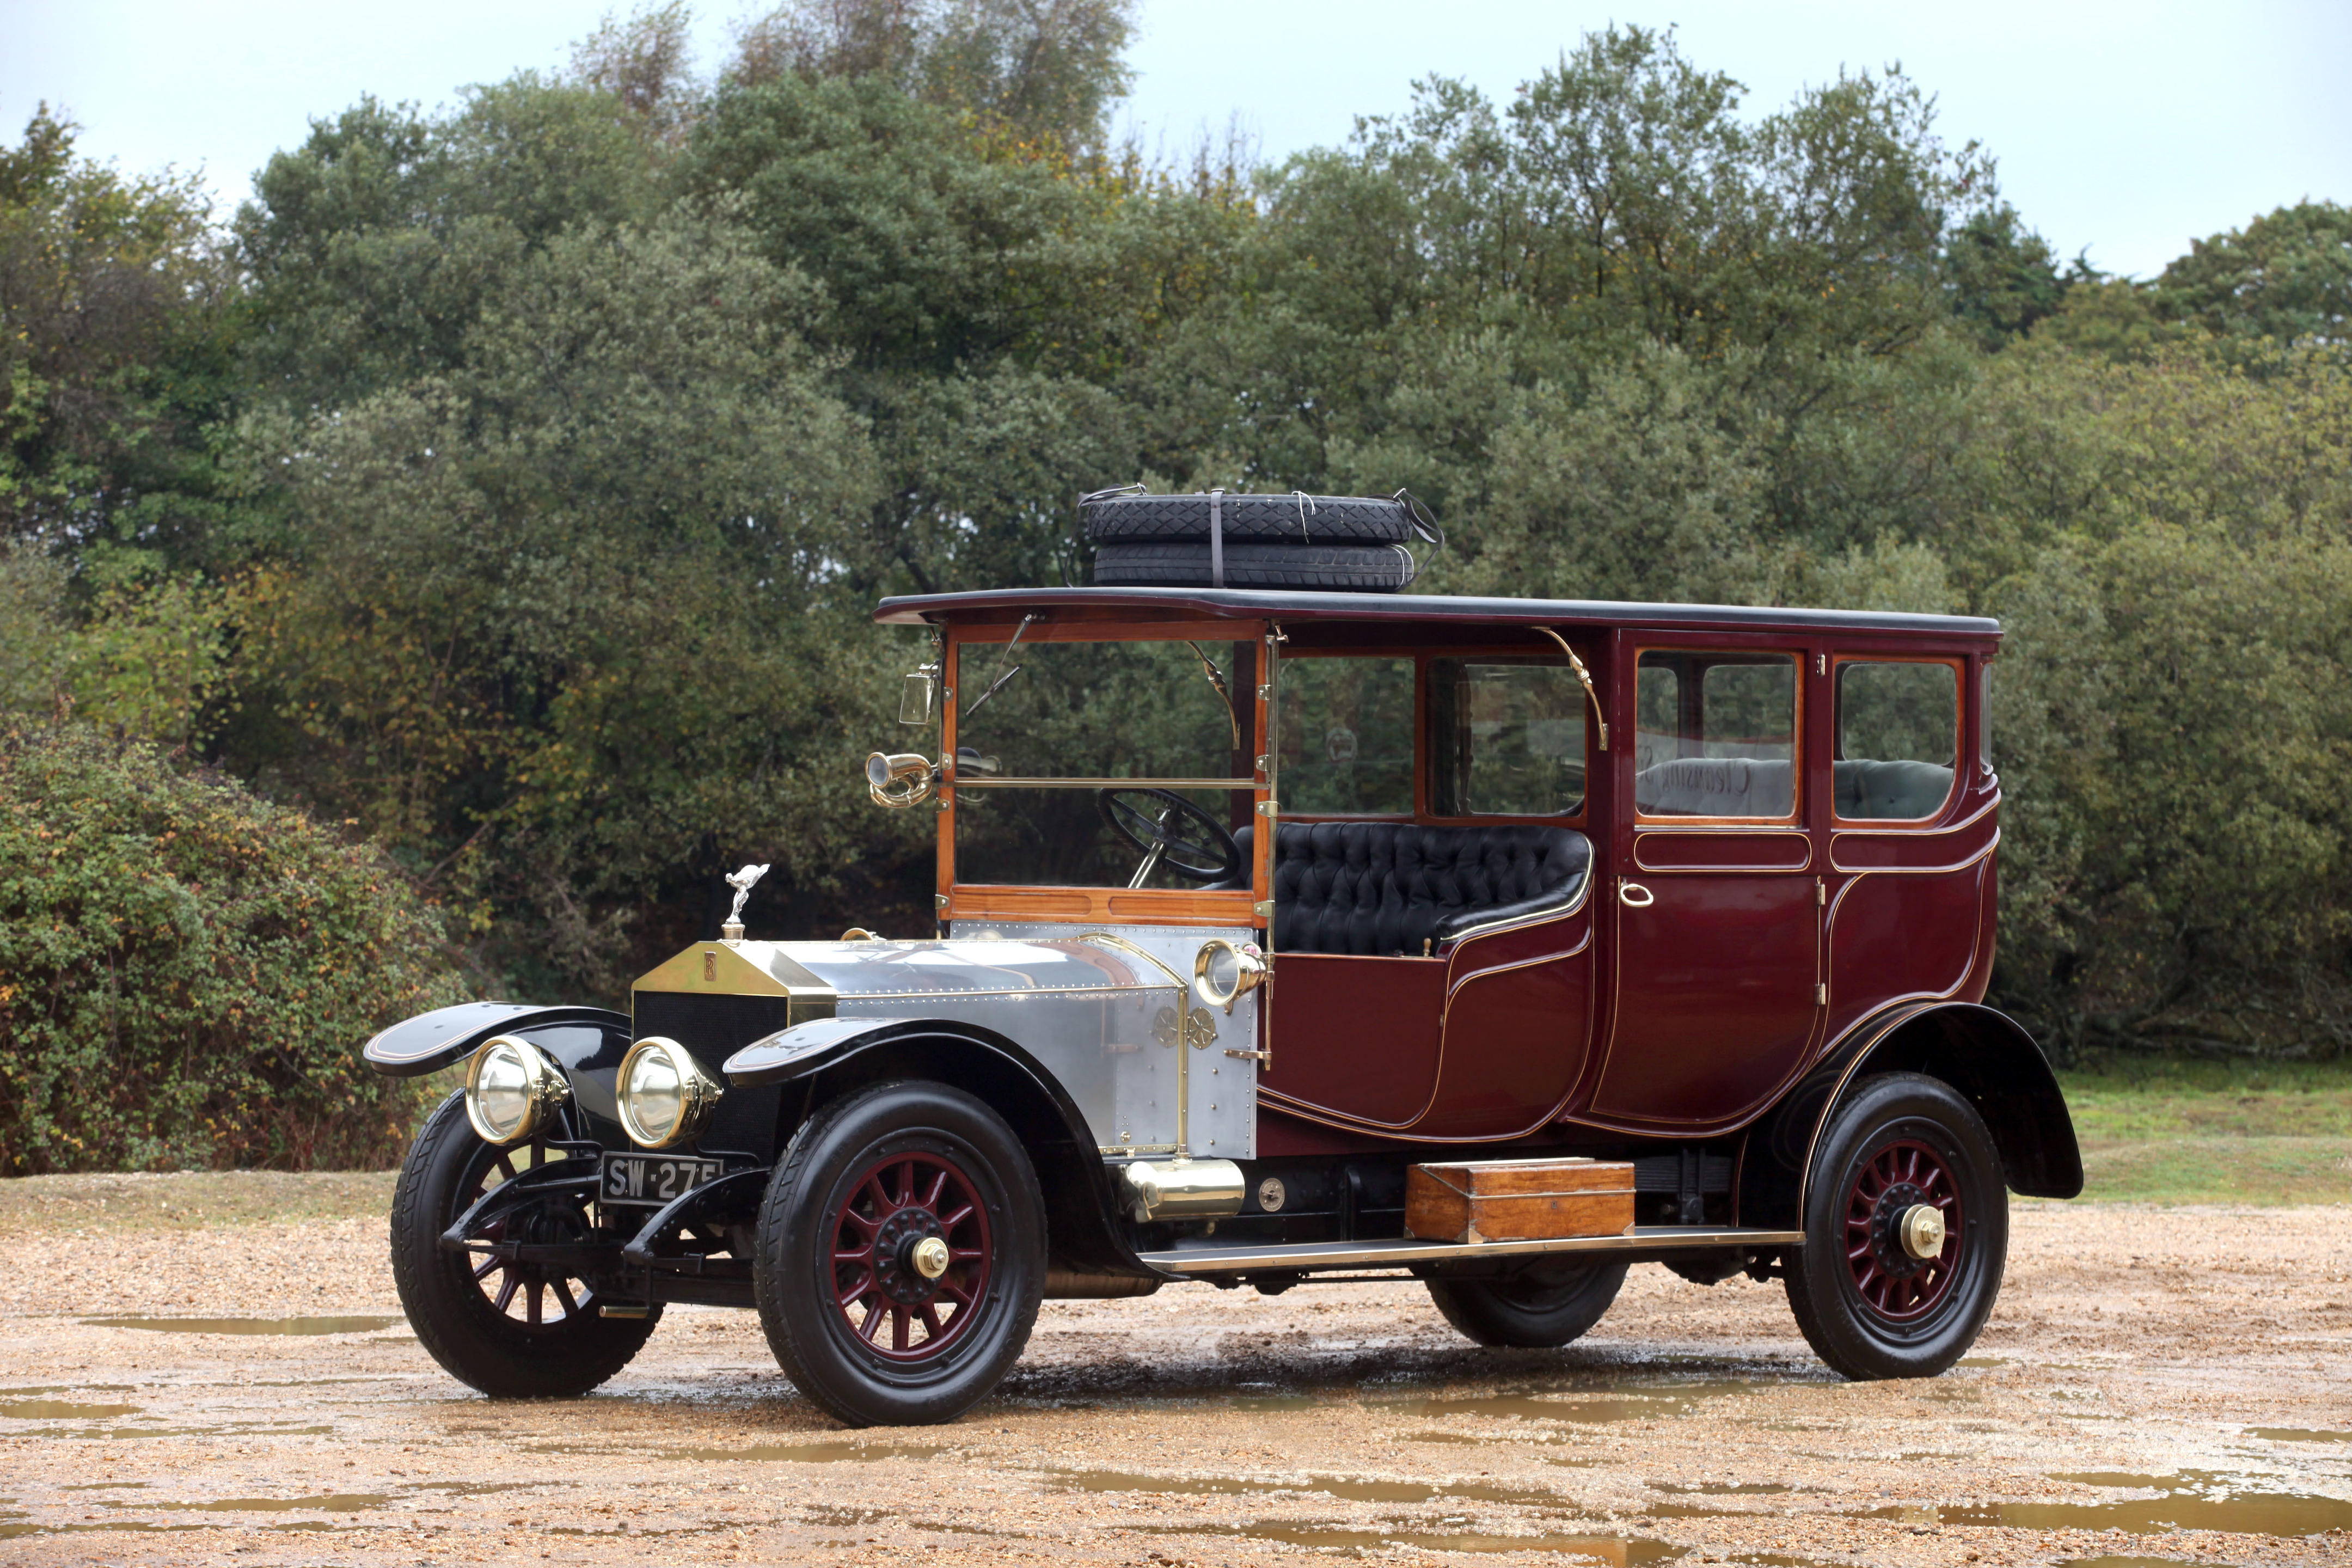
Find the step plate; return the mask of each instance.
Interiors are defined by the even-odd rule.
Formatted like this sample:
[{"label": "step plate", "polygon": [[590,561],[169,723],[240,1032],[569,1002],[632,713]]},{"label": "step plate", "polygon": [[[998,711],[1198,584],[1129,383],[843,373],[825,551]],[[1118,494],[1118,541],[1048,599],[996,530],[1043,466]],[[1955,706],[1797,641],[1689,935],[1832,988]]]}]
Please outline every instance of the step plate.
[{"label": "step plate", "polygon": [[1650,1252],[1664,1249],[1782,1247],[1803,1244],[1803,1233],[1797,1231],[1687,1226],[1638,1226],[1623,1235],[1468,1243],[1406,1239],[1313,1243],[1284,1246],[1203,1247],[1138,1254],[1145,1265],[1173,1274],[1222,1274],[1270,1269],[1312,1269],[1402,1266],[1474,1258],[1521,1257],[1575,1252]]}]

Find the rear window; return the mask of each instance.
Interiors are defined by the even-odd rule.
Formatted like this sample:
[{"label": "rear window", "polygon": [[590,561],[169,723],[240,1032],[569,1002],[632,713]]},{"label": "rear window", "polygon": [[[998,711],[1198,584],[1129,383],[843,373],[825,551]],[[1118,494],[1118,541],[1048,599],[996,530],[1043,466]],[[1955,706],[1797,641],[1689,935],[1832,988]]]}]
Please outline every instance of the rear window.
[{"label": "rear window", "polygon": [[1958,668],[1944,662],[1842,660],[1837,667],[1838,751],[1833,771],[1838,817],[1865,820],[1917,820],[1936,815],[1950,794],[1958,750],[1959,679]]}]

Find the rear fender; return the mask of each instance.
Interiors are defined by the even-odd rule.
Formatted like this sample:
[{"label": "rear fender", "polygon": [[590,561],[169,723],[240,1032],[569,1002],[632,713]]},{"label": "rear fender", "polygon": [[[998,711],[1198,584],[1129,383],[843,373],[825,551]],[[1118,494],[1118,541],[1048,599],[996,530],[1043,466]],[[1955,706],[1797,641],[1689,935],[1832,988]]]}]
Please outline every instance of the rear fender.
[{"label": "rear fender", "polygon": [[[806,1093],[783,1095],[784,1114],[803,1119],[819,1105],[872,1082],[914,1077],[962,1087],[1003,1116],[1028,1150],[1045,1195],[1051,1260],[1056,1269],[1133,1279],[1167,1279],[1139,1261],[1121,1235],[1114,1183],[1084,1116],[1055,1077],[1011,1038],[967,1022],[933,1019],[835,1017],[806,1022],[748,1045],[730,1058],[723,1069],[731,1084],[803,1084]],[[777,1134],[780,1148],[795,1129],[781,1125]]]},{"label": "rear fender", "polygon": [[1852,1084],[1876,1072],[1914,1071],[1945,1081],[1972,1102],[1996,1139],[2009,1188],[2023,1195],[2059,1198],[2078,1196],[2084,1185],[2079,1144],[2059,1085],[2038,1045],[2020,1025],[1992,1008],[1963,1002],[1902,1006],[1864,1022],[1811,1071],[1748,1132],[1740,1178],[1740,1224],[1749,1226],[1799,1228],[1804,1210],[1805,1184],[1831,1111]]}]

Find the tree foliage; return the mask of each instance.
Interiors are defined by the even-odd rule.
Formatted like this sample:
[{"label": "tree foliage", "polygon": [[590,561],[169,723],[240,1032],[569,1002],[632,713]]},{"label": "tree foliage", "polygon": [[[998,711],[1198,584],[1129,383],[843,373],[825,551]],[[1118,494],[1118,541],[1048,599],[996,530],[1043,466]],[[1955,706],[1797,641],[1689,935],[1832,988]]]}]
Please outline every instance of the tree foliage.
[{"label": "tree foliage", "polygon": [[106,742],[84,727],[14,727],[0,732],[0,1170],[11,1174],[76,1169],[250,1165],[379,1168],[398,1154],[418,1103],[408,1083],[379,1078],[357,1059],[355,1045],[400,1016],[461,998],[440,952],[436,919],[375,848],[337,837],[226,780],[188,775],[143,743]]},{"label": "tree foliage", "polygon": [[929,927],[927,825],[867,808],[855,759],[887,738],[888,677],[918,650],[867,618],[888,592],[1085,580],[1072,500],[1099,484],[1420,493],[1453,541],[1429,581],[1455,591],[1975,611],[2005,617],[1995,718],[2007,795],[1999,998],[2063,1048],[2198,1041],[2222,1049],[2339,1051],[2352,1008],[2341,753],[2352,462],[2346,208],[2315,201],[2255,217],[2139,283],[2060,260],[2000,193],[1988,152],[1944,135],[1925,87],[1898,72],[1835,72],[1777,107],[1638,26],[1591,33],[1501,100],[1441,78],[1340,144],[1258,167],[1229,147],[1160,165],[1108,135],[1136,14],[1127,0],[798,0],[741,24],[730,56],[698,76],[682,5],[612,18],[553,77],[522,73],[432,110],[362,99],[274,158],[226,230],[210,228],[185,182],[128,178],[75,159],[69,125],[43,112],[0,170],[0,700],[51,733],[148,738],[373,841],[410,893],[435,903],[466,985],[509,994],[614,998],[652,958],[717,926],[729,867],[773,861],[752,917],[780,931]]}]

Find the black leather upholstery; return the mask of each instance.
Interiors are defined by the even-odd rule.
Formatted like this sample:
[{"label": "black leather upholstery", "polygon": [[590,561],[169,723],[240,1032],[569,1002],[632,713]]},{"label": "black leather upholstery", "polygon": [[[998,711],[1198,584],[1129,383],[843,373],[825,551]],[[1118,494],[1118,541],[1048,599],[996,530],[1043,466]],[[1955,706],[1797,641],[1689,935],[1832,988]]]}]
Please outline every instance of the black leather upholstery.
[{"label": "black leather upholstery", "polygon": [[[1441,826],[1390,822],[1281,824],[1277,833],[1274,869],[1276,951],[1368,955],[1420,954],[1424,941],[1442,942],[1471,925],[1567,909],[1580,893],[1591,866],[1591,846],[1583,835],[1565,828],[1530,826]],[[1253,832],[1246,826],[1235,835],[1247,858]]]}]

